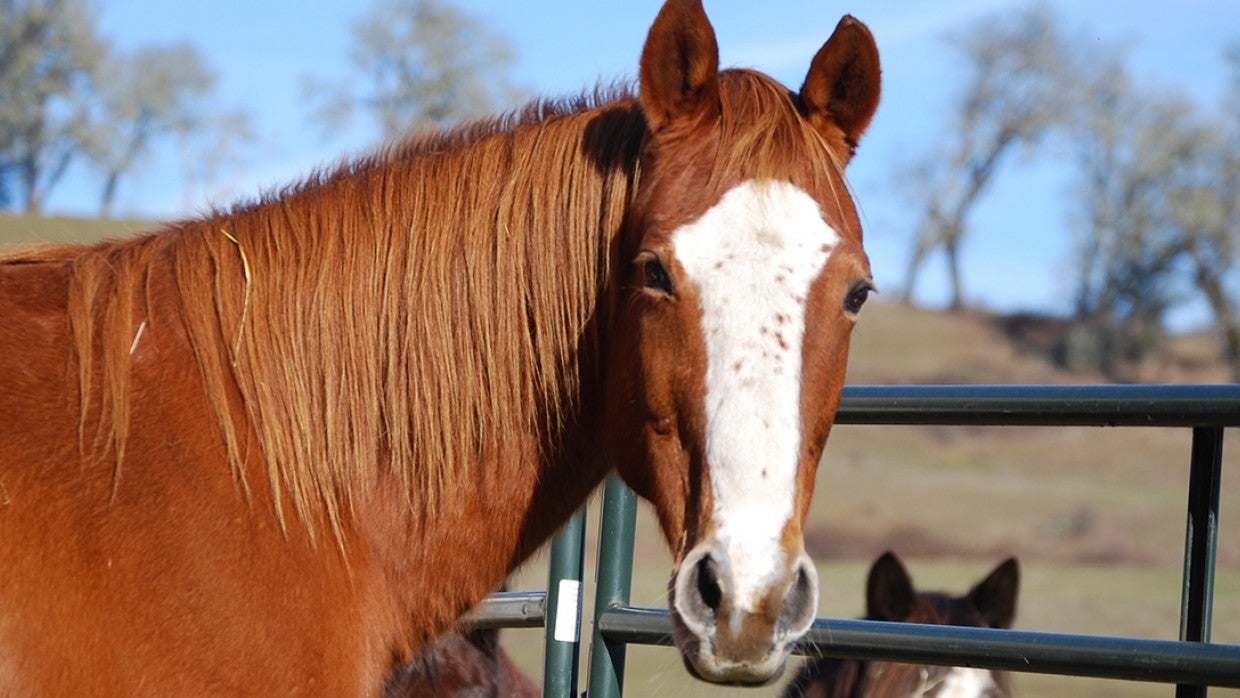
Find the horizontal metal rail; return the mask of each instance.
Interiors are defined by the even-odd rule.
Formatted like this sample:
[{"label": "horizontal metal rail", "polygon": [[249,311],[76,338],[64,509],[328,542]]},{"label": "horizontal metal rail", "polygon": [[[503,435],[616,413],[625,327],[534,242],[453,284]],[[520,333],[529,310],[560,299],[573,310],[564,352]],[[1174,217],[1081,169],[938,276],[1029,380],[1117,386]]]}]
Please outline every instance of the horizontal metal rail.
[{"label": "horizontal metal rail", "polygon": [[836,422],[843,424],[893,425],[963,425],[1228,427],[1240,426],[1240,384],[1214,385],[1073,385],[971,386],[965,385],[923,386],[848,386],[844,388]]},{"label": "horizontal metal rail", "polygon": [[[1117,637],[857,620],[819,618],[795,648],[797,654],[947,665],[1154,682],[1198,684],[1240,688],[1240,645],[1188,642]],[[600,634],[610,641],[655,645],[672,645],[672,626],[665,608],[616,607],[605,611],[598,620]]]},{"label": "horizontal metal rail", "polygon": [[543,591],[524,591],[522,592],[499,592],[491,595],[462,619],[462,623],[470,627],[481,629],[543,627],[546,622],[546,613],[547,593]]}]

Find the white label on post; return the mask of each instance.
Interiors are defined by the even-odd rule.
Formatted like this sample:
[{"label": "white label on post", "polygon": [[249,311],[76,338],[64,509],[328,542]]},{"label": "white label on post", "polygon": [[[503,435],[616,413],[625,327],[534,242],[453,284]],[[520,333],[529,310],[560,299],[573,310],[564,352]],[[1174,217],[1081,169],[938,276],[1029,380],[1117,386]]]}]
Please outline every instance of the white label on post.
[{"label": "white label on post", "polygon": [[579,621],[581,585],[579,580],[561,579],[559,583],[555,625],[553,638],[557,641],[574,643],[578,641],[578,629]]}]

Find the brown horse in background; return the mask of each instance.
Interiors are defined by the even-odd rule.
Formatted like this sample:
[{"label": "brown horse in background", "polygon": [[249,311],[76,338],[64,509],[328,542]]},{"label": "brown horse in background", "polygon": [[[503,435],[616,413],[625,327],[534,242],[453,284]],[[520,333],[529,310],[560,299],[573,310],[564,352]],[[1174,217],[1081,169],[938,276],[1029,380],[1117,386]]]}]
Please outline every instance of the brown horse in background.
[{"label": "brown horse in background", "polygon": [[454,631],[438,637],[413,661],[397,669],[387,678],[384,698],[539,698],[542,694],[540,688],[517,667],[499,645],[498,630],[475,629],[467,631]]},{"label": "brown horse in background", "polygon": [[870,271],[843,172],[878,103],[879,57],[868,29],[846,16],[814,58],[799,92],[750,70],[719,70],[714,32],[698,0],[668,0],[652,26],[641,56],[639,89],[565,103],[539,102],[514,115],[399,142],[272,195],[128,240],[20,249],[0,256],[0,693],[22,695],[373,695],[552,534],[613,466],[654,507],[676,559],[670,601],[678,645],[690,670],[711,681],[753,683],[774,678],[815,614],[818,580],[803,549],[802,526],[843,381],[850,332],[870,287]]},{"label": "brown horse in background", "polygon": [[[809,663],[786,689],[784,698],[1005,698],[1011,694],[1006,672],[959,667],[944,667],[846,659],[824,658]],[[904,565],[893,553],[887,552],[875,561],[868,575],[866,593],[866,620],[998,628],[1010,628],[1015,616],[1019,583],[1019,565],[1016,558],[1009,558],[1000,564],[962,597],[936,592],[917,592]]]}]

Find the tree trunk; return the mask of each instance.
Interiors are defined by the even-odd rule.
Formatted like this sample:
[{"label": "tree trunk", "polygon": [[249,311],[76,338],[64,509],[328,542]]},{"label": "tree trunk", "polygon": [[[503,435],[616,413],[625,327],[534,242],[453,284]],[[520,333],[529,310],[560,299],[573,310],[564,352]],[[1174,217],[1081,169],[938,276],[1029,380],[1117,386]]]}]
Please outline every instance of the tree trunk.
[{"label": "tree trunk", "polygon": [[943,245],[948,267],[951,295],[949,309],[954,312],[962,311],[965,307],[960,264],[959,245],[961,236],[958,229],[945,236]]},{"label": "tree trunk", "polygon": [[115,170],[109,172],[106,178],[101,197],[100,210],[100,217],[104,219],[109,219],[111,218],[115,195],[119,178],[119,173]]},{"label": "tree trunk", "polygon": [[1222,356],[1230,368],[1232,382],[1240,382],[1240,313],[1227,294],[1221,279],[1208,268],[1200,257],[1198,251],[1194,248],[1193,257],[1197,268],[1196,273],[1197,285],[1204,295],[1215,317],[1215,321],[1220,337]]},{"label": "tree trunk", "polygon": [[41,215],[42,203],[41,191],[38,186],[38,168],[32,157],[28,156],[21,166],[21,176],[24,193],[24,213],[34,215]]},{"label": "tree trunk", "polygon": [[925,260],[926,255],[933,246],[933,242],[929,238],[927,223],[919,232],[918,239],[906,269],[904,277],[904,285],[901,299],[904,304],[911,305],[913,301],[913,293],[918,274]]}]

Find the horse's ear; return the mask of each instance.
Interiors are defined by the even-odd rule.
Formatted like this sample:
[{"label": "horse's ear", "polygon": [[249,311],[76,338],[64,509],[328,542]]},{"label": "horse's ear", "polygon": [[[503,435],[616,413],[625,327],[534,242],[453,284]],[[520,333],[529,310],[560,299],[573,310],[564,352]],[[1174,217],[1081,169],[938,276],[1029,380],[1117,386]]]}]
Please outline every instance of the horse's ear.
[{"label": "horse's ear", "polygon": [[839,130],[850,149],[855,148],[876,110],[879,101],[881,80],[878,49],[871,33],[865,25],[851,16],[847,15],[842,18],[831,36],[815,56],[801,90],[801,98],[808,118],[820,132],[828,132],[832,125]]},{"label": "horse's ear", "polygon": [[969,592],[968,598],[982,616],[990,628],[1010,628],[1015,616],[1020,575],[1018,561],[1014,557],[1006,560],[998,566]]},{"label": "horse's ear", "polygon": [[640,60],[640,89],[641,101],[651,130],[656,132],[674,123],[689,123],[719,113],[718,48],[714,31],[705,13],[701,0],[667,0],[650,29]]},{"label": "horse's ear", "polygon": [[867,604],[867,619],[902,622],[911,614],[915,601],[915,591],[910,577],[905,567],[894,553],[888,551],[874,562],[868,575],[866,596]]}]

